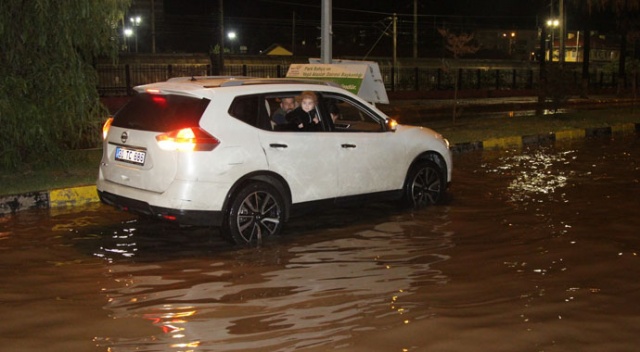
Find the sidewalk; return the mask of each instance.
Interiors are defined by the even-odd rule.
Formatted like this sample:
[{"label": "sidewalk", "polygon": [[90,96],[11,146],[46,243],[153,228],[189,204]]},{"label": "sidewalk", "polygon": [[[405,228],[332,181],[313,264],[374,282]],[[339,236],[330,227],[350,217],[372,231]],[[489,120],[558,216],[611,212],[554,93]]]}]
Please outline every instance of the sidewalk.
[{"label": "sidewalk", "polygon": [[[473,113],[483,114],[530,111],[533,113],[541,108],[537,96],[518,96],[516,97],[474,98],[457,99],[457,108],[462,115]],[[453,99],[406,99],[408,100],[398,99],[387,105],[377,105],[381,110],[389,115],[394,115],[400,111],[404,112],[402,123],[410,123],[416,121],[421,117],[428,116],[432,119],[451,118],[452,110],[454,103]],[[565,110],[598,109],[612,107],[623,107],[636,105],[640,106],[640,98],[621,98],[614,95],[595,95],[587,98],[573,97],[568,99],[561,109]],[[547,101],[547,106],[552,105]]]},{"label": "sidewalk", "polygon": [[[602,136],[620,133],[630,134],[640,131],[640,123],[626,123],[609,127],[576,129],[557,131],[539,136],[514,136],[502,138],[492,138],[479,141],[470,141],[453,145],[451,149],[453,153],[484,149],[519,147],[543,143],[596,136]],[[78,185],[78,187],[35,191],[17,195],[0,196],[0,219],[3,215],[14,213],[25,209],[67,207],[91,203],[99,201],[95,185]],[[391,104],[377,107],[392,117],[402,111],[400,123],[426,122],[436,120],[440,121],[451,118],[453,100],[447,99],[404,100],[398,99]],[[495,114],[513,111],[535,110],[538,106],[538,97],[528,96],[526,97],[477,98],[458,100],[458,108],[463,110],[463,114]],[[610,96],[595,96],[588,99],[578,98],[569,99],[564,108],[569,109],[596,109],[614,106],[621,107],[640,103],[640,100]]]}]

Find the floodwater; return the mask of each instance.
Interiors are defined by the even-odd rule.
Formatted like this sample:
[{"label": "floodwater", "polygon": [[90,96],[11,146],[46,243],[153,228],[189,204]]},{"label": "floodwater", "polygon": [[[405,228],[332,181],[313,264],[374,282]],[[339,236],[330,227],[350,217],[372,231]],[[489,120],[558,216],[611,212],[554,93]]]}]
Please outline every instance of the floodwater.
[{"label": "floodwater", "polygon": [[281,237],[256,248],[234,248],[204,229],[184,229],[147,223],[101,205],[62,210],[27,211],[0,220],[0,351],[328,351],[636,351],[640,345],[640,219],[638,215],[640,188],[640,140],[635,136],[617,137],[513,150],[467,152],[455,155],[454,181],[446,204],[418,211],[398,210],[389,205],[370,205],[356,209],[336,210],[296,219]]}]

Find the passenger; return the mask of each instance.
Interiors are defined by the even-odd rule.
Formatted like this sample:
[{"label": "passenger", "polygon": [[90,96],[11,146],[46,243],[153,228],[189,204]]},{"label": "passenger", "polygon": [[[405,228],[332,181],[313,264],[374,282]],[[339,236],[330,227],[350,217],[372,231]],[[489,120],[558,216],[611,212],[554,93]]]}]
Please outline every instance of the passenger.
[{"label": "passenger", "polygon": [[280,106],[273,114],[271,118],[276,125],[283,125],[287,123],[286,116],[289,112],[296,108],[296,103],[294,97],[285,97],[280,99]]},{"label": "passenger", "polygon": [[338,118],[339,118],[340,114],[339,108],[337,104],[338,103],[332,102],[328,107],[328,111],[332,119],[332,122],[335,123]]},{"label": "passenger", "polygon": [[313,92],[304,90],[298,98],[300,105],[285,116],[288,122],[295,130],[304,131],[317,131],[322,129],[322,127],[315,108],[318,102],[317,95]]}]

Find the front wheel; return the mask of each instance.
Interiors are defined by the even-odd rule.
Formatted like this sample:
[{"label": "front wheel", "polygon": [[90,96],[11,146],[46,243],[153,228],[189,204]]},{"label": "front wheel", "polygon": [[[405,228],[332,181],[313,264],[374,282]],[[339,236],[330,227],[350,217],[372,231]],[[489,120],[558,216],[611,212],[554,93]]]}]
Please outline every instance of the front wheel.
[{"label": "front wheel", "polygon": [[407,175],[404,192],[404,203],[409,207],[419,208],[442,202],[446,188],[446,183],[444,173],[437,164],[429,160],[422,160],[412,166]]},{"label": "front wheel", "polygon": [[232,201],[223,229],[224,234],[234,243],[243,245],[258,244],[266,237],[275,236],[279,234],[284,224],[284,203],[283,198],[276,188],[269,184],[262,182],[251,182],[240,189],[235,195]]}]

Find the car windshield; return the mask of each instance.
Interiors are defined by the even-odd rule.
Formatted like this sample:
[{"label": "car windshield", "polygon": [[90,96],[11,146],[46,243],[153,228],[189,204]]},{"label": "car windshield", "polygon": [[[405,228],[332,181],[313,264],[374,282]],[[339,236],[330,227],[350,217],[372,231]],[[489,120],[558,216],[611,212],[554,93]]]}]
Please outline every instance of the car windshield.
[{"label": "car windshield", "polygon": [[149,131],[166,132],[187,127],[197,127],[204,111],[211,100],[177,95],[159,95],[143,93],[136,96],[114,115],[113,126]]}]

